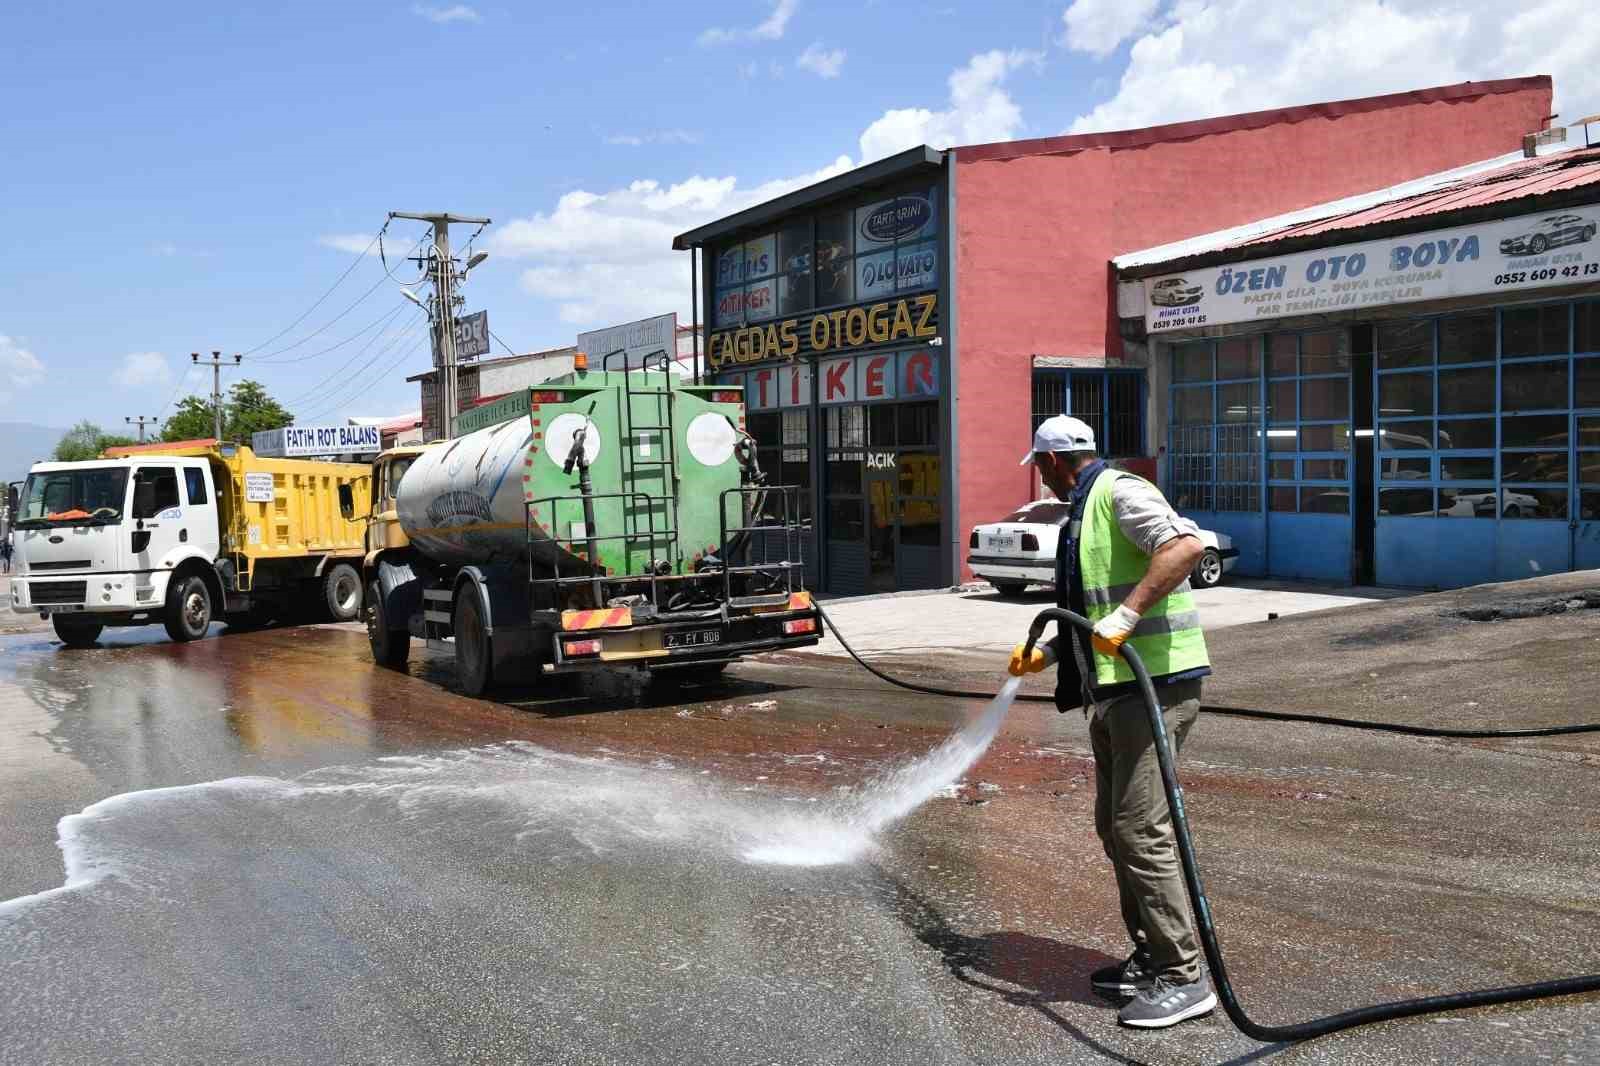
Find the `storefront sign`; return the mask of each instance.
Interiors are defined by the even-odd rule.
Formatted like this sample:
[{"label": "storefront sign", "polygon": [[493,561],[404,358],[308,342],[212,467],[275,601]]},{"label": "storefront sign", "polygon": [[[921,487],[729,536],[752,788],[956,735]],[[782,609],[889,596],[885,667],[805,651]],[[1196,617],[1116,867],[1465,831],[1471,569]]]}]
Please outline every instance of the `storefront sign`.
[{"label": "storefront sign", "polygon": [[[816,365],[818,402],[825,405],[905,399],[933,398],[939,396],[937,356],[929,349],[821,359]],[[812,393],[812,366],[808,361],[758,368],[744,373],[727,371],[717,376],[720,382],[744,387],[746,408],[755,411],[810,405]]]},{"label": "storefront sign", "polygon": [[921,195],[902,195],[860,208],[856,212],[858,249],[862,250],[933,234],[935,215],[930,197]]},{"label": "storefront sign", "polygon": [[607,356],[622,351],[625,356],[612,356],[611,365],[618,368],[624,359],[628,366],[639,367],[645,357],[664,351],[669,358],[676,358],[677,317],[675,312],[580,334],[576,337],[577,348],[588,356],[594,369],[602,369]]},{"label": "storefront sign", "polygon": [[282,457],[375,453],[381,450],[379,427],[373,426],[293,426],[253,433],[252,438],[252,450],[259,456]]},{"label": "storefront sign", "polygon": [[487,311],[480,311],[468,315],[456,317],[454,324],[455,352],[458,360],[472,360],[490,353],[490,338],[487,323]]},{"label": "storefront sign", "polygon": [[[925,339],[938,335],[938,294],[927,294],[786,318],[770,323],[712,332],[709,342],[709,357],[712,368],[782,359],[794,360],[798,356],[848,350],[877,344]],[[717,317],[721,321],[721,299]]]},{"label": "storefront sign", "polygon": [[1172,330],[1553,286],[1600,282],[1600,204],[1514,218],[1189,271],[1145,281],[1145,323],[1150,333]]}]

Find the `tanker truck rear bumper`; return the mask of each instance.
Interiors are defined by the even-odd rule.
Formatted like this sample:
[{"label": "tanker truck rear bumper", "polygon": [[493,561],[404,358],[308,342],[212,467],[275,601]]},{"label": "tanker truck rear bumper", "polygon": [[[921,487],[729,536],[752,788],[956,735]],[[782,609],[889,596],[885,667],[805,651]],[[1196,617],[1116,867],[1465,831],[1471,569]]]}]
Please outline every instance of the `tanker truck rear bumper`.
[{"label": "tanker truck rear bumper", "polygon": [[674,668],[679,666],[727,662],[752,654],[814,646],[819,642],[822,624],[808,597],[800,607],[778,611],[680,621],[674,620],[644,624],[623,623],[626,609],[567,612],[562,619],[562,629],[554,634],[549,673],[565,673],[608,667]]}]

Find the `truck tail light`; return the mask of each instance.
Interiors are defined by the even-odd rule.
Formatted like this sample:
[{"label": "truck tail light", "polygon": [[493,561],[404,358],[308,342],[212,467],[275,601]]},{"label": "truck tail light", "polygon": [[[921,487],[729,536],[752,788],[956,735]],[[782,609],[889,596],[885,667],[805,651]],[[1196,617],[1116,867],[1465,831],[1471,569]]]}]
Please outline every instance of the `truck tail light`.
[{"label": "truck tail light", "polygon": [[817,632],[817,620],[813,618],[802,618],[785,621],[783,625],[783,630],[786,635],[796,635]]},{"label": "truck tail light", "polygon": [[556,404],[564,402],[564,394],[557,391],[534,391],[531,395],[530,403],[535,404]]},{"label": "truck tail light", "polygon": [[597,639],[568,641],[563,644],[564,652],[567,658],[593,657],[599,655],[602,650],[602,641]]},{"label": "truck tail light", "polygon": [[1031,533],[1023,533],[1020,539],[1021,549],[1028,551],[1038,551],[1040,546],[1037,537]]},{"label": "truck tail light", "polygon": [[742,403],[742,393],[737,390],[727,390],[725,391],[714,391],[709,394],[709,402],[716,403]]}]

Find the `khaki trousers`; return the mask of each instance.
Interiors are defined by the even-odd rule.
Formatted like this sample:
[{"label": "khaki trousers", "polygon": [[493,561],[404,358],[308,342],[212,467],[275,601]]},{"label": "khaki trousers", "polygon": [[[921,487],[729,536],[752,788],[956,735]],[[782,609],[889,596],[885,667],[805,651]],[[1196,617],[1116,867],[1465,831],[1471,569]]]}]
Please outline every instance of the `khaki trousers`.
[{"label": "khaki trousers", "polygon": [[[1135,947],[1150,972],[1177,983],[1191,983],[1201,976],[1201,957],[1189,911],[1171,819],[1143,698],[1137,692],[1111,700],[1091,719],[1090,734],[1096,766],[1096,829],[1115,871],[1123,919]],[[1201,682],[1197,680],[1156,686],[1174,760],[1199,713]]]}]

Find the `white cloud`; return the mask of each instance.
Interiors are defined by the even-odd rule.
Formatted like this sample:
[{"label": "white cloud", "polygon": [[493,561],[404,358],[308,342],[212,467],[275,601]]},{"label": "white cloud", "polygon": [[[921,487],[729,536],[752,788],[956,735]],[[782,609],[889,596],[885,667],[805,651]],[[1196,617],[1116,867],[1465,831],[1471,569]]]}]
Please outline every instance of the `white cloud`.
[{"label": "white cloud", "polygon": [[171,383],[171,374],[165,358],[161,353],[152,351],[130,353],[124,357],[123,363],[112,376],[112,383],[126,387],[135,388],[150,386],[165,386]]},{"label": "white cloud", "polygon": [[33,352],[23,346],[20,340],[0,334],[0,402],[10,400],[16,390],[29,387],[42,381],[45,373],[44,365]]},{"label": "white cloud", "polygon": [[741,29],[721,28],[709,28],[701,33],[697,41],[704,47],[746,41],[773,40],[781,39],[798,6],[799,0],[774,0],[773,10],[763,21],[754,27]]},{"label": "white cloud", "polygon": [[[379,254],[378,244],[374,242],[371,234],[328,234],[317,237],[317,244],[354,255],[366,254],[376,258]],[[386,251],[393,250],[391,245]]]},{"label": "white cloud", "polygon": [[1036,51],[1015,50],[1007,51],[995,50],[975,55],[969,62],[949,76],[949,108],[939,111],[922,108],[889,109],[860,135],[860,148],[865,163],[920,144],[941,148],[953,145],[982,143],[1014,138],[1022,128],[1021,110],[1001,86],[1008,74],[1022,66],[1042,64],[1042,54]]},{"label": "white cloud", "polygon": [[1069,48],[1102,56],[1109,54],[1122,42],[1148,22],[1162,0],[1075,0],[1063,14],[1065,28],[1062,43]]},{"label": "white cloud", "polygon": [[[1455,82],[1547,73],[1555,76],[1559,110],[1570,100],[1575,114],[1600,104],[1600,37],[1576,30],[1592,19],[1592,0],[1526,0],[1508,17],[1504,3],[1468,0],[1442,6],[1433,0],[1360,0],[1344,5],[1284,4],[1277,0],[1168,0],[1147,30],[1135,40],[1115,94],[1072,123],[1071,133],[1127,128],[1284,106],[1386,93]],[[1097,53],[1139,30],[1115,22],[1122,14],[1084,22],[1083,38],[1072,40],[1072,11],[1097,0],[1077,0],[1067,12],[1069,46]]]},{"label": "white cloud", "polygon": [[701,134],[681,129],[665,129],[638,134],[616,134],[603,137],[605,144],[635,147],[658,144],[699,144],[703,139]]},{"label": "white cloud", "polygon": [[687,323],[690,312],[689,264],[685,255],[671,251],[671,238],[696,226],[851,169],[852,161],[845,155],[815,172],[743,188],[735,177],[692,177],[668,186],[653,180],[639,180],[605,193],[577,191],[563,195],[552,210],[513,220],[495,231],[489,245],[496,256],[532,261],[519,280],[525,292],[556,302],[560,320],[577,331],[676,310]]},{"label": "white cloud", "polygon": [[847,53],[841,48],[825,49],[820,42],[815,42],[807,47],[797,58],[796,65],[800,69],[809,71],[824,79],[830,79],[839,77]]},{"label": "white cloud", "polygon": [[474,23],[482,21],[478,10],[464,4],[457,4],[446,7],[414,4],[411,9],[412,13],[436,24],[446,24],[454,22],[467,22]]}]

